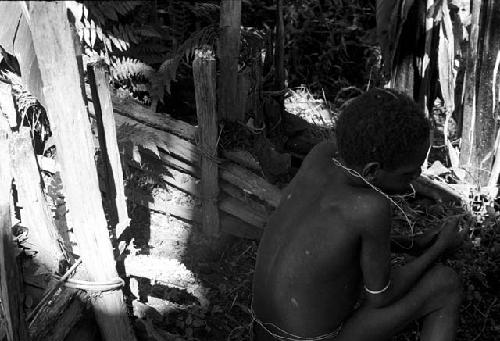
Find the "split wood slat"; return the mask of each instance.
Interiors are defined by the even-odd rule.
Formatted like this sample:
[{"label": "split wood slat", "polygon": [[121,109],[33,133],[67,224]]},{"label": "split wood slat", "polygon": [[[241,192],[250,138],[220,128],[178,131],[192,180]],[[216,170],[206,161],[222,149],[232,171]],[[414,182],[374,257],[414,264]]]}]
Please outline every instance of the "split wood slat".
[{"label": "split wood slat", "polygon": [[[165,113],[157,113],[150,108],[139,103],[135,100],[130,98],[121,98],[115,94],[111,94],[111,97],[115,114],[130,118],[147,126],[171,133],[194,142],[196,138],[197,127],[193,126],[188,123],[174,119],[169,115]],[[89,113],[94,114],[92,99],[90,98],[91,94],[90,86],[86,86],[86,93],[89,100]]]},{"label": "split wood slat", "polygon": [[[193,143],[174,134],[167,131],[151,127],[146,124],[145,125],[149,127],[148,132],[155,135],[158,147],[169,149],[164,152],[174,155],[178,158],[196,166],[200,167],[200,153],[197,146]],[[119,114],[115,111],[115,120],[118,127],[125,123],[131,125],[139,125],[143,124],[140,121],[123,116]],[[89,108],[89,112],[93,114],[93,108]]]},{"label": "split wood slat", "polygon": [[[268,216],[268,212],[265,206],[253,199],[239,188],[227,183],[220,183],[220,189],[227,195],[219,201],[218,206],[220,210],[234,216],[247,223],[260,229],[263,229]],[[195,177],[177,170],[165,167],[165,174],[160,174],[162,180],[170,186],[184,192],[189,195],[199,199],[201,198],[200,180]],[[166,208],[162,209],[150,207],[150,204],[144,204],[144,199],[147,202],[152,200],[151,197],[148,201],[147,197],[139,195],[140,199],[138,203],[136,198],[131,197],[131,195],[138,195],[137,191],[133,192],[127,191],[127,195],[128,199],[154,210],[170,212],[173,216],[179,216],[171,212]],[[191,213],[178,215],[183,219],[197,221],[196,217],[190,215]],[[135,167],[131,163],[130,167]]]},{"label": "split wood slat", "polygon": [[[196,126],[191,129],[186,128],[186,123],[179,124],[177,120],[169,120],[174,123],[171,127],[184,127],[181,129],[175,129],[175,135],[171,133],[166,132],[165,124],[159,129],[158,119],[152,119],[148,122],[148,114],[153,112],[139,104],[136,103],[133,108],[121,107],[118,111],[115,100],[113,100],[114,106],[116,124],[119,126],[124,123],[131,124],[143,123],[151,128],[152,130],[157,129],[157,134],[159,141],[166,145],[168,150],[164,153],[160,152],[160,156],[163,161],[174,168],[194,175],[198,170],[200,154],[196,146],[190,142],[185,140],[195,135]],[[255,195],[273,207],[277,207],[281,195],[279,189],[254,173],[238,165],[229,162],[223,164],[219,172],[220,178],[251,194]],[[181,132],[188,132],[185,139],[178,137],[183,136]],[[93,108],[89,107],[90,114],[93,114]],[[230,153],[226,156],[230,157]]]},{"label": "split wood slat", "polygon": [[[183,220],[193,222],[202,225],[202,213],[200,209],[196,207],[190,207],[174,204],[173,203],[163,204],[156,203],[150,196],[137,192],[139,191],[126,190],[126,193],[130,201],[134,203],[145,207],[152,211],[167,215],[170,215]],[[220,227],[223,232],[232,234],[241,238],[258,239],[260,238],[263,232],[263,227],[250,224],[233,215],[220,211]],[[250,216],[254,213],[249,211],[245,213]],[[266,218],[262,217],[261,216],[260,221]]]},{"label": "split wood slat", "polygon": [[[80,81],[70,29],[66,13],[67,9],[63,2],[31,2],[29,6],[31,30],[36,54],[38,58],[48,118],[53,125],[52,130],[61,167],[61,176],[64,187],[68,213],[80,254],[91,280],[96,281],[109,281],[117,277],[116,264],[104,214],[94,158],[94,149],[88,117],[80,87]],[[111,341],[119,340],[128,341],[136,340],[132,330],[122,292],[117,290],[96,297],[92,302],[98,324],[104,340]]]},{"label": "split wood slat", "polygon": [[29,338],[23,308],[22,280],[19,271],[19,266],[17,258],[18,251],[13,241],[11,229],[11,221],[10,202],[12,199],[11,187],[12,189],[12,174],[9,147],[9,141],[11,132],[8,122],[0,116],[0,222],[0,307],[2,314],[5,318],[5,331],[8,340],[19,341],[27,341]]},{"label": "split wood slat", "polygon": [[111,214],[111,224],[115,226],[115,235],[118,240],[122,233],[129,224],[130,220],[127,210],[126,199],[124,192],[123,172],[120,158],[120,154],[117,143],[116,130],[116,125],[113,112],[113,107],[109,87],[109,74],[102,63],[88,64],[88,75],[94,107],[98,129],[98,137],[104,166],[106,170],[106,191],[108,203]]},{"label": "split wood slat", "polygon": [[269,183],[263,178],[259,177],[245,168],[229,162],[225,162],[220,167],[221,178],[246,192],[251,193],[275,208],[280,204],[281,193],[277,187]]},{"label": "split wood slat", "polygon": [[0,81],[0,113],[7,117],[9,124],[11,128],[15,128],[17,125],[17,119],[12,92],[12,85]]},{"label": "split wood slat", "polygon": [[199,50],[195,52],[195,58],[193,62],[193,72],[195,87],[195,94],[197,113],[200,130],[200,141],[198,145],[202,151],[201,164],[201,174],[202,212],[203,210],[202,224],[204,232],[210,236],[215,236],[219,234],[219,216],[217,204],[219,191],[218,176],[218,166],[216,161],[217,155],[218,131],[216,105],[216,61],[211,50]]},{"label": "split wood slat", "polygon": [[29,332],[30,332],[31,341],[43,341],[47,340],[56,341],[64,341],[71,330],[82,317],[87,304],[88,298],[84,293],[74,289],[67,288],[63,288],[61,292],[56,295],[51,301],[51,304],[43,306],[35,318],[30,324]]},{"label": "split wood slat", "polygon": [[59,270],[59,261],[63,259],[63,253],[61,247],[61,240],[50,210],[42,190],[41,179],[31,140],[29,129],[21,129],[19,133],[11,135],[10,148],[12,159],[11,165],[14,177],[16,189],[21,206],[20,216],[22,225],[28,228],[28,241],[33,245],[33,249],[37,251],[36,259],[36,263],[45,267],[53,273]]}]

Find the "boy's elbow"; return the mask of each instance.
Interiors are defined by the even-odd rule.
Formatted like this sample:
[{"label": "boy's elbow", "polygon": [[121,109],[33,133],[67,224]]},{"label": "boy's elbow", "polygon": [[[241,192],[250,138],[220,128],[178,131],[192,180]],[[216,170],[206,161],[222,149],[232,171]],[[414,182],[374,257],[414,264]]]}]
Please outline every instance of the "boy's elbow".
[{"label": "boy's elbow", "polygon": [[389,291],[385,293],[379,294],[371,294],[367,293],[366,296],[366,306],[373,308],[382,308],[388,305],[393,301],[392,296]]}]

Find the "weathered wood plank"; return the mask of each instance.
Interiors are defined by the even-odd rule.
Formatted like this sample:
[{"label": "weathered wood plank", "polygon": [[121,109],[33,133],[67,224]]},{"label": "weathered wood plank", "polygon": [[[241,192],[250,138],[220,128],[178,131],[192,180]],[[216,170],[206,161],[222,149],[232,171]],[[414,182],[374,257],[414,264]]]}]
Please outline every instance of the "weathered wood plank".
[{"label": "weathered wood plank", "polygon": [[[191,141],[195,141],[196,137],[196,127],[182,121],[173,119],[171,116],[165,113],[156,113],[150,108],[141,104],[134,100],[129,98],[121,98],[112,93],[111,95],[114,113],[124,116],[151,127],[168,132]],[[89,100],[89,111],[94,113],[93,104],[91,100]],[[90,87],[86,90],[89,97],[90,95]]]},{"label": "weathered wood plank", "polygon": [[[159,148],[168,148],[165,152],[185,161],[188,163],[198,166],[200,165],[200,153],[196,145],[191,142],[177,136],[171,133],[161,130],[152,128],[148,129],[148,133],[154,134]],[[133,125],[138,123],[138,121],[119,115],[115,115],[115,119],[117,126],[119,126],[125,123]]]},{"label": "weathered wood plank", "polygon": [[243,191],[239,188],[223,181],[220,185],[222,192],[242,202],[251,210],[255,212],[261,216],[266,217],[269,215],[269,211],[264,204],[261,203],[254,199],[254,196],[250,195],[250,194]]},{"label": "weathered wood plank", "polygon": [[3,117],[0,117],[0,161],[0,202],[0,297],[1,295],[0,308],[5,318],[7,340],[22,341],[28,340],[28,336],[23,309],[23,299],[21,290],[22,286],[22,281],[19,272],[19,265],[17,259],[17,255],[18,251],[14,245],[11,230],[11,221],[10,202],[12,199],[11,189],[12,185],[12,175],[9,151],[9,146],[10,130],[9,125]]},{"label": "weathered wood plank", "polygon": [[254,171],[261,172],[262,170],[258,162],[255,157],[247,151],[243,150],[237,150],[235,151],[222,151],[222,154],[225,158]]},{"label": "weathered wood plank", "polygon": [[109,88],[109,75],[102,64],[93,64],[88,66],[88,75],[98,127],[98,134],[101,153],[106,170],[107,175],[106,180],[106,191],[108,204],[112,213],[111,218],[112,225],[115,225],[115,235],[118,240],[122,233],[131,221],[128,215],[124,190],[123,173],[117,141],[116,132],[116,126]]},{"label": "weathered wood plank", "polygon": [[[127,190],[127,195],[129,199],[136,204],[146,207],[150,210],[166,215],[170,215],[183,220],[193,222],[201,225],[202,221],[202,214],[200,209],[196,207],[190,207],[168,203],[167,205],[156,203],[150,196],[135,191]],[[232,234],[241,238],[256,239],[260,238],[263,232],[262,226],[256,226],[246,222],[230,214],[222,212],[222,210],[219,212],[220,216],[221,231]],[[241,215],[241,214],[231,207],[229,202],[228,207],[233,213]],[[265,217],[260,217],[261,222]],[[252,212],[250,211],[249,215],[251,216]]]},{"label": "weathered wood plank", "polygon": [[[29,7],[31,28],[36,55],[37,54],[44,87],[43,91],[46,101],[46,109],[52,129],[61,167],[61,176],[64,186],[66,202],[71,223],[78,246],[78,250],[88,271],[90,280],[105,281],[114,279],[117,275],[113,252],[102,205],[95,164],[92,138],[87,113],[79,85],[80,81],[70,29],[66,15],[66,5],[62,2],[31,2]],[[93,301],[93,305],[103,338],[108,341],[123,340],[135,340],[121,291],[114,291],[96,297]]]},{"label": "weathered wood plank", "polygon": [[33,148],[29,130],[22,128],[20,132],[12,135],[10,143],[10,150],[12,158],[12,166],[18,198],[22,206],[20,214],[21,218],[21,223],[29,229],[28,238],[29,242],[37,252],[36,259],[36,263],[45,267],[54,274],[59,268],[59,261],[63,259],[63,254],[60,245],[60,237],[52,217],[52,213],[48,207],[45,197],[43,194],[41,180]]},{"label": "weathered wood plank", "polygon": [[[258,197],[272,207],[277,207],[281,194],[279,189],[254,173],[242,167],[231,162],[224,162],[220,167],[219,175],[221,180],[226,181],[243,190]],[[165,144],[168,149],[168,154],[160,151],[160,157],[165,164],[171,167],[199,178],[199,156],[200,154],[195,145],[174,135],[165,132],[157,131],[158,140]],[[134,124],[134,120],[119,115],[115,115],[117,125],[124,124]],[[231,158],[234,156],[226,155]],[[185,160],[185,162],[179,159]]]},{"label": "weathered wood plank", "polygon": [[222,0],[220,7],[220,33],[217,51],[220,67],[220,73],[218,85],[218,99],[220,119],[225,119],[233,121],[244,119],[244,110],[237,110],[240,104],[237,102],[238,98],[238,61],[240,49],[241,11],[241,0]]},{"label": "weathered wood plank", "polygon": [[17,121],[16,112],[12,95],[12,88],[11,84],[7,84],[0,81],[0,112],[8,118],[9,125],[13,128],[17,126]]},{"label": "weathered wood plank", "polygon": [[[263,228],[268,216],[266,209],[263,205],[253,200],[242,191],[236,187],[226,183],[221,183],[219,188],[227,194],[226,197],[219,201],[218,207],[223,211],[236,217],[256,227]],[[162,175],[163,180],[168,184],[173,187],[183,191],[188,194],[198,199],[202,199],[201,189],[201,185],[198,179],[188,174],[171,169],[167,169],[169,174]]]},{"label": "weathered wood plank", "polygon": [[250,171],[242,167],[235,164],[225,162],[220,167],[221,178],[226,181],[242,189],[243,190],[256,196],[270,205],[275,208],[278,206],[281,196],[280,190],[275,186],[269,183],[264,179],[256,175]]},{"label": "weathered wood plank", "polygon": [[88,302],[88,297],[84,294],[74,289],[64,288],[51,300],[51,304],[45,305],[30,324],[30,333],[31,341],[43,341],[47,340],[56,341],[64,341],[72,328],[81,318]]},{"label": "weathered wood plank", "polygon": [[214,57],[212,51],[204,51],[198,50],[193,63],[193,75],[195,86],[195,94],[197,114],[200,130],[200,142],[198,145],[202,151],[201,166],[201,196],[203,216],[203,229],[206,234],[210,236],[216,236],[219,232],[219,217],[217,203],[219,193],[218,176],[218,166],[216,161],[217,155],[218,131],[216,105],[216,62]]},{"label": "weathered wood plank", "polygon": [[226,196],[220,200],[219,206],[221,210],[246,222],[253,226],[263,229],[267,221],[267,215],[263,215],[251,209],[242,201],[230,196]]}]

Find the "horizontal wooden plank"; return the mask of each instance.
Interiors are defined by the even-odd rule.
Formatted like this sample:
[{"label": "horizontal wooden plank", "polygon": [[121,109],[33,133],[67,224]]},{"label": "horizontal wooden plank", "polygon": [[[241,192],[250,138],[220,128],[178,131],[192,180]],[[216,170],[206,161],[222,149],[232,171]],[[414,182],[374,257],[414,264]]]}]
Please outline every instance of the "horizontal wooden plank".
[{"label": "horizontal wooden plank", "polygon": [[[220,212],[221,222],[221,230],[243,238],[258,239],[262,235],[263,229],[262,221],[265,217],[254,216],[251,211],[243,209],[243,214],[237,210],[244,204],[239,203],[233,204],[225,202],[221,205],[226,208]],[[128,189],[126,192],[128,199],[136,204],[146,207],[150,210],[163,214],[167,214],[186,221],[190,221],[201,225],[201,210],[196,207],[189,207],[170,203],[165,205],[157,203],[148,195]],[[243,215],[246,217],[255,217],[253,218],[246,218],[252,221],[258,221],[261,226],[256,226],[242,220],[223,211],[230,211],[236,214]]]},{"label": "horizontal wooden plank", "polygon": [[281,196],[280,190],[275,186],[269,183],[264,179],[256,175],[252,172],[244,168],[233,163],[226,162],[220,165],[220,175],[222,179],[240,188],[244,191],[253,194],[270,205],[275,208],[278,206]]},{"label": "horizontal wooden plank", "polygon": [[146,135],[144,143],[153,144],[164,150],[164,153],[172,155],[179,159],[185,160],[187,163],[199,166],[200,154],[198,147],[194,144],[173,134],[150,127],[146,127],[139,122],[124,116],[119,115],[115,115],[115,120],[118,127],[125,124],[136,126],[138,130],[143,130],[142,134]]},{"label": "horizontal wooden plank", "polygon": [[[196,135],[197,127],[191,125],[182,121],[173,119],[171,116],[166,113],[156,113],[150,108],[141,104],[134,100],[129,98],[120,98],[115,94],[111,94],[114,113],[124,116],[151,127],[164,131],[172,133],[178,136],[192,141],[196,141]],[[88,99],[89,112],[94,113],[92,100],[91,98],[89,85],[86,85],[86,91]]]}]

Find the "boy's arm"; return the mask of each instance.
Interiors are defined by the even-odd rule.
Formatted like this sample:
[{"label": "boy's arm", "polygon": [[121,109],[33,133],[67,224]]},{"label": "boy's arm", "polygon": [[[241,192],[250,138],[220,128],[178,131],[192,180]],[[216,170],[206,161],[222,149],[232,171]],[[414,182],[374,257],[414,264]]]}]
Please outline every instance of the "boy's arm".
[{"label": "boy's arm", "polygon": [[437,258],[447,249],[452,247],[458,243],[455,230],[457,229],[450,225],[444,228],[437,241],[419,257],[406,265],[398,269],[391,275],[390,254],[390,214],[389,209],[384,210],[380,205],[374,205],[381,207],[373,208],[371,213],[363,217],[364,220],[372,222],[372,225],[364,230],[361,237],[361,266],[363,274],[365,289],[367,293],[367,304],[377,307],[382,307],[395,301],[409,290]]},{"label": "boy's arm", "polygon": [[405,253],[412,256],[418,256],[428,248],[436,241],[440,231],[440,229],[433,229],[425,232],[421,234],[412,237],[401,235],[391,235],[391,252],[398,253]]}]

